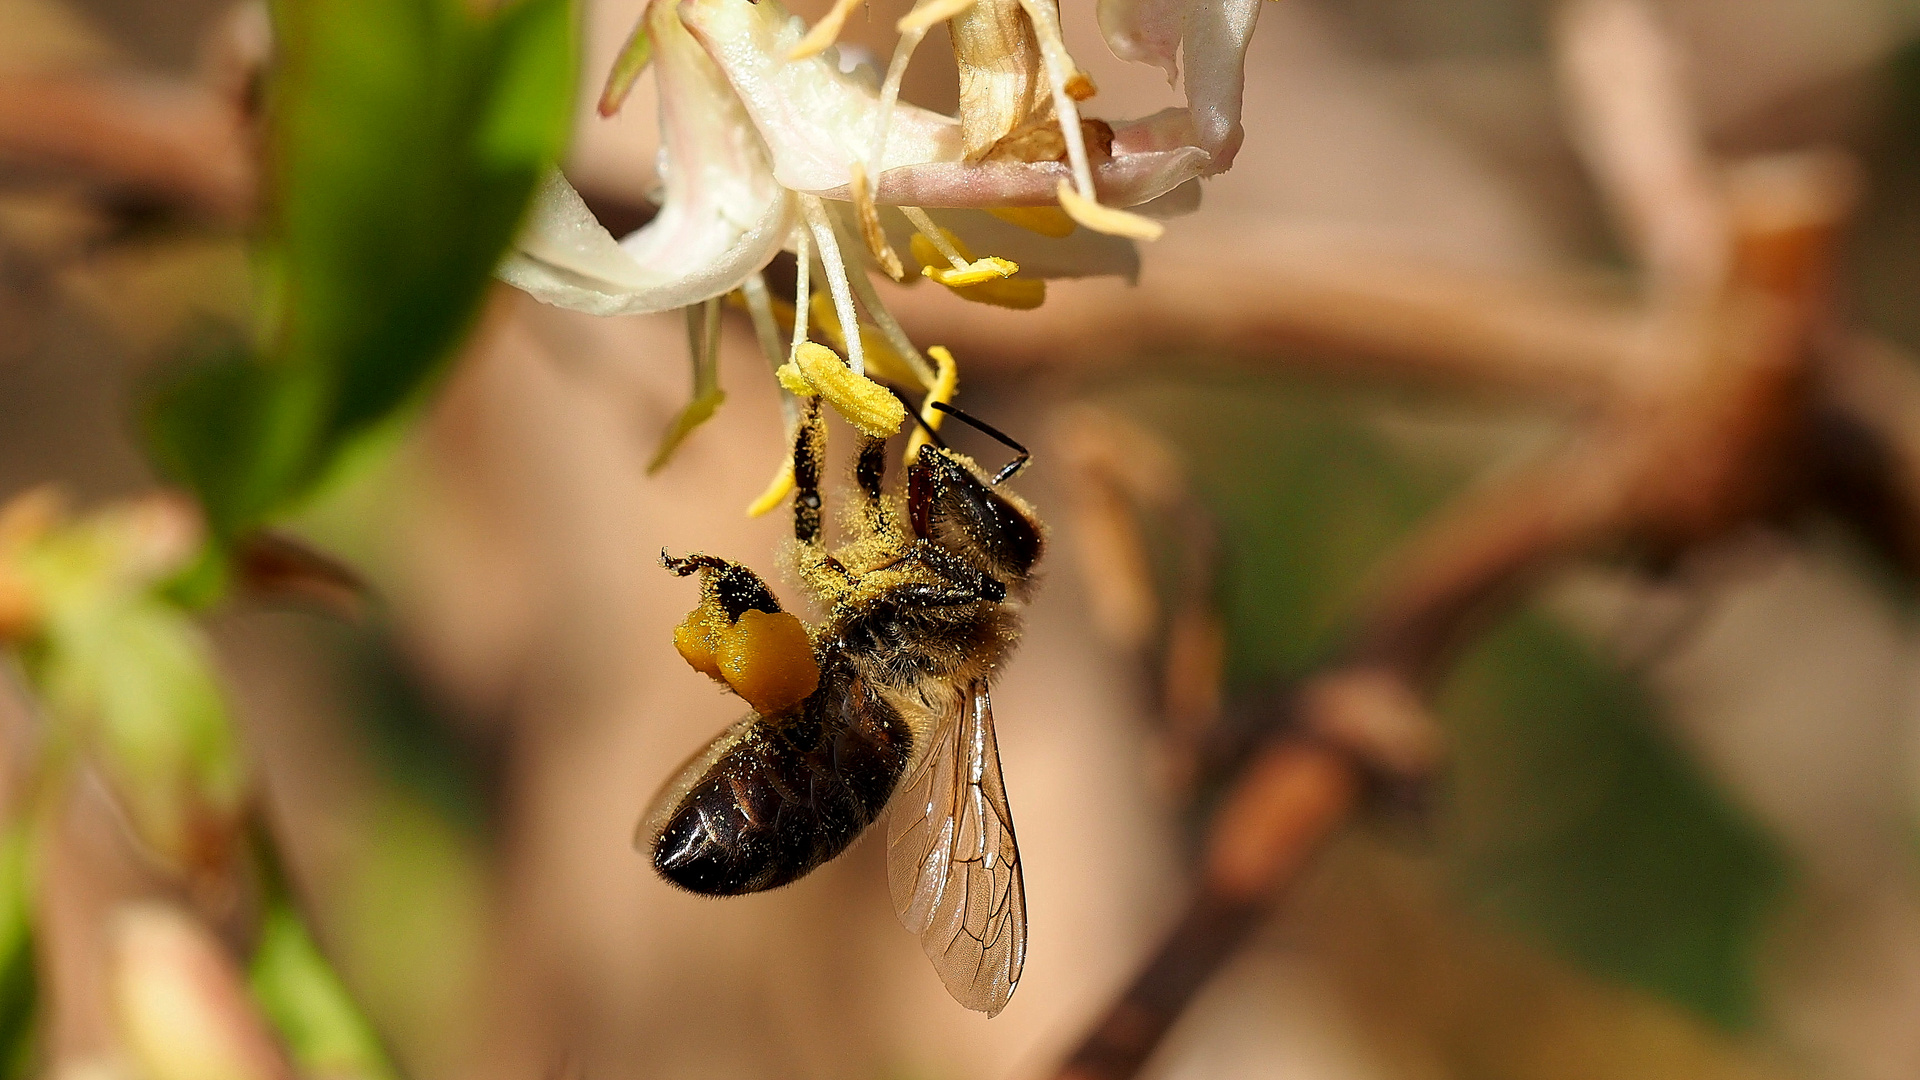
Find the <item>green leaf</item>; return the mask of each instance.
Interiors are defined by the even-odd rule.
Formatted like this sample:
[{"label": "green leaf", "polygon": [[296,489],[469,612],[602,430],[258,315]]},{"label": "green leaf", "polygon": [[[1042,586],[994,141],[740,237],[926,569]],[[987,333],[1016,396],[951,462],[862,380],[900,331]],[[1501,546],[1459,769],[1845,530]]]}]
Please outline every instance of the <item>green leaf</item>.
[{"label": "green leaf", "polygon": [[230,833],[244,795],[244,766],[205,635],[187,612],[162,594],[185,556],[168,515],[126,506],[56,526],[18,551],[16,569],[29,581],[44,610],[40,631],[19,652],[22,668],[52,722],[47,733],[53,750],[86,749],[111,781],[135,830],[158,854],[178,866],[196,864]]},{"label": "green leaf", "polygon": [[97,757],[141,838],[176,865],[189,865],[204,854],[199,847],[236,816],[244,793],[244,769],[225,701],[211,665],[210,649],[198,627],[179,608],[156,598],[142,596],[54,611],[32,670],[36,687],[51,710]]},{"label": "green leaf", "polygon": [[1482,641],[1450,679],[1440,703],[1454,742],[1450,844],[1464,894],[1603,975],[1672,998],[1729,1028],[1743,1028],[1755,1019],[1754,948],[1787,877],[1782,854],[1764,833],[1725,799],[1699,767],[1667,736],[1650,695],[1568,632],[1538,614],[1522,614]]},{"label": "green leaf", "polygon": [[255,998],[283,1038],[302,1076],[354,1077],[358,1080],[391,1080],[398,1075],[380,1039],[313,940],[297,912],[283,899],[271,903],[265,914],[249,974]]},{"label": "green leaf", "polygon": [[475,318],[497,260],[510,241],[537,179],[565,148],[574,83],[574,7],[571,0],[517,0],[492,14],[466,0],[280,0],[273,7],[280,58],[269,93],[269,211],[260,255],[262,324],[249,347],[228,348],[183,369],[157,396],[148,429],[162,466],[200,495],[220,536],[230,536],[289,509],[325,479],[357,441],[399,418],[426,396]]},{"label": "green leaf", "polygon": [[34,950],[32,878],[32,846],[26,832],[16,825],[0,837],[0,1076],[10,1078],[31,1076],[35,1053],[34,1021],[38,995],[38,984]]}]

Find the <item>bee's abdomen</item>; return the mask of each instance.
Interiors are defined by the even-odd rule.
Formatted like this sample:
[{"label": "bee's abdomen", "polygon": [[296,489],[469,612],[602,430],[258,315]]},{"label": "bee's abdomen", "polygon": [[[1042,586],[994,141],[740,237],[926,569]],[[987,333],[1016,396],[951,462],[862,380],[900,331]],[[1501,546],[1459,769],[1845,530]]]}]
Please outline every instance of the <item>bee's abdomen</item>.
[{"label": "bee's abdomen", "polygon": [[669,880],[691,891],[714,895],[735,895],[785,886],[841,853],[881,812],[899,780],[910,752],[911,734],[894,709],[842,668],[828,672],[819,689],[795,711],[776,718],[755,718],[736,744],[714,761],[705,776],[689,788],[655,839],[653,858],[656,869]]}]

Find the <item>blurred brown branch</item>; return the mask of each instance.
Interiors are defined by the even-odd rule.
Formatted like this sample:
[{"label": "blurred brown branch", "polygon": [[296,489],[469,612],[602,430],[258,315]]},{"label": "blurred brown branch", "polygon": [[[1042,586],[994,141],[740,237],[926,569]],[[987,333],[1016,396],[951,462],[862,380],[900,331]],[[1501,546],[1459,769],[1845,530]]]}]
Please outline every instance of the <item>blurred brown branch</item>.
[{"label": "blurred brown branch", "polygon": [[73,176],[120,196],[131,195],[178,208],[188,214],[233,226],[250,217],[255,199],[257,167],[245,116],[233,103],[200,86],[176,80],[88,74],[44,74],[0,78],[0,163],[30,175]]}]

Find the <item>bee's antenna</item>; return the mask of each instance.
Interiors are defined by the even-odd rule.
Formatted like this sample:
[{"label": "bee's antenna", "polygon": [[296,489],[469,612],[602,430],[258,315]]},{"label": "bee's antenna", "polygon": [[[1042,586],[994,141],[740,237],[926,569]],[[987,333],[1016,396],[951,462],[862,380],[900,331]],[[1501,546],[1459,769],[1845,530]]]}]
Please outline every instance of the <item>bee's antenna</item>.
[{"label": "bee's antenna", "polygon": [[934,401],[932,407],[980,431],[1016,452],[1017,456],[995,475],[993,483],[997,485],[1009,479],[1023,469],[1033,456],[1026,447],[992,426],[944,402]]},{"label": "bee's antenna", "polygon": [[917,406],[897,387],[887,387],[906,407],[907,411],[930,442],[940,449],[949,449],[936,430],[926,420]]}]

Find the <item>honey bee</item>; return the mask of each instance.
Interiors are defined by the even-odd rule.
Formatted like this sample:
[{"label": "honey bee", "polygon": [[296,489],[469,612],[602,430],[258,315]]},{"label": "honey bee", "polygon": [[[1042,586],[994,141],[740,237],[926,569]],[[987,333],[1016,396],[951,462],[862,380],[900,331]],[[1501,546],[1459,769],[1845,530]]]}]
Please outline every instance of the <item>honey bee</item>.
[{"label": "honey bee", "polygon": [[1014,647],[1046,533],[1031,507],[1003,487],[1031,458],[1014,440],[948,406],[942,410],[1005,444],[1018,456],[994,475],[934,439],[908,465],[904,497],[883,492],[887,440],[865,435],[854,469],[857,497],[847,517],[848,541],[829,552],[823,541],[820,477],[825,438],[817,397],[808,406],[794,442],[794,567],[827,615],[811,630],[785,612],[760,577],[738,563],[703,555],[662,559],[675,575],[701,575],[702,603],[675,634],[683,656],[745,697],[753,710],[695,755],[657,797],[635,838],[667,881],[701,894],[736,895],[785,886],[839,855],[887,808],[887,853],[893,906],[959,1004],[992,1016],[1006,1006],[1022,975],[1027,929],[1022,872],[994,734],[989,684]]}]

